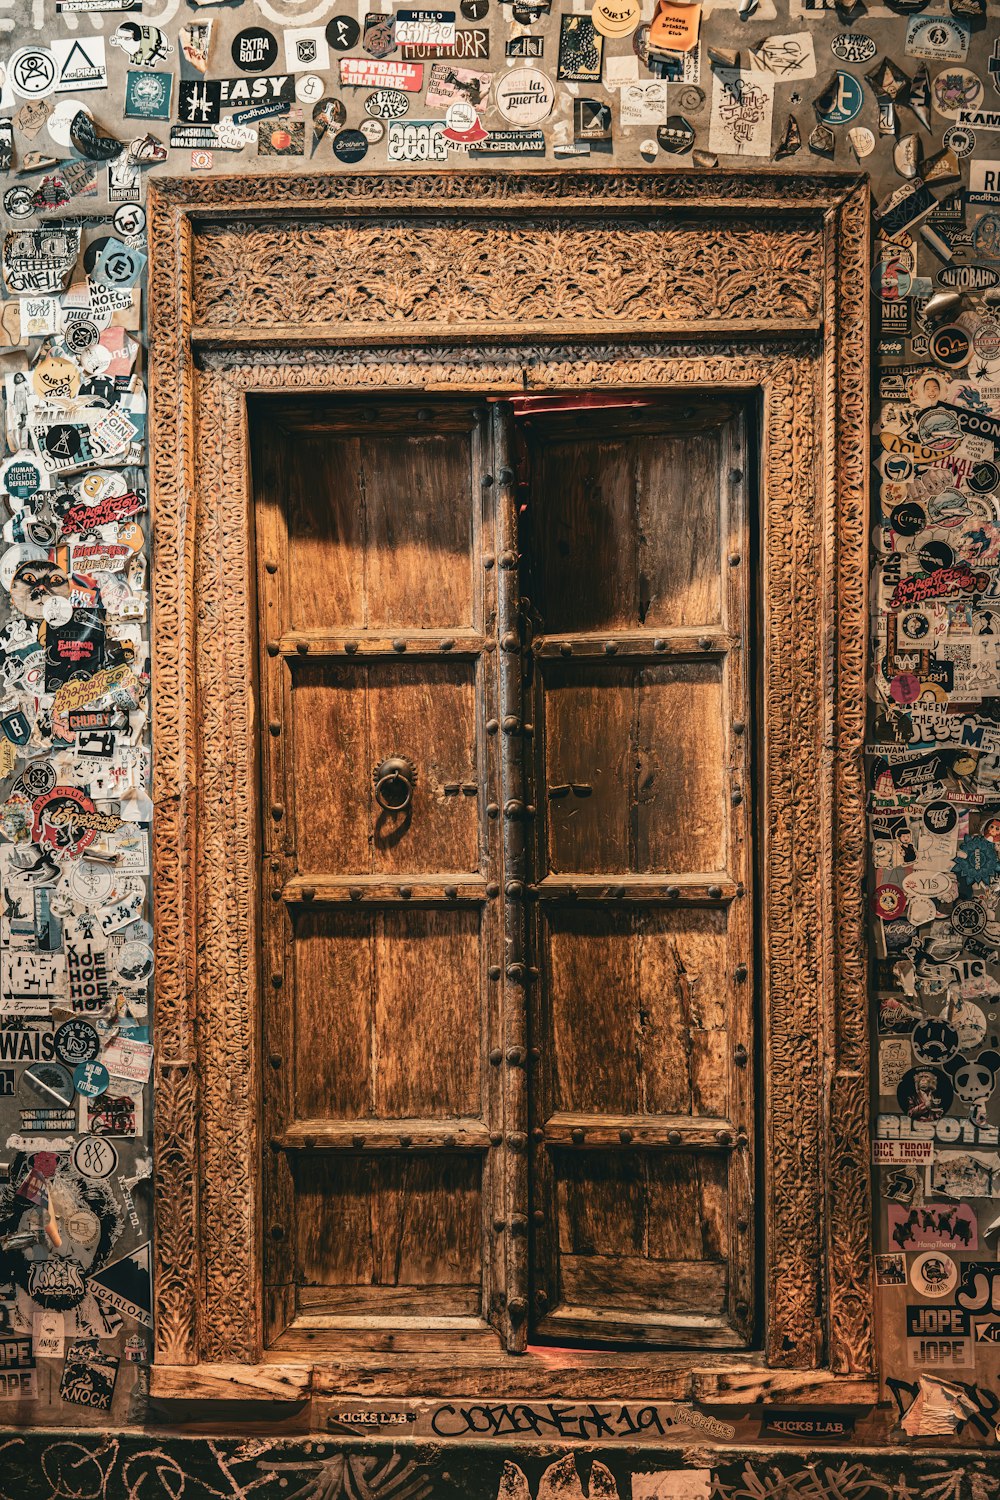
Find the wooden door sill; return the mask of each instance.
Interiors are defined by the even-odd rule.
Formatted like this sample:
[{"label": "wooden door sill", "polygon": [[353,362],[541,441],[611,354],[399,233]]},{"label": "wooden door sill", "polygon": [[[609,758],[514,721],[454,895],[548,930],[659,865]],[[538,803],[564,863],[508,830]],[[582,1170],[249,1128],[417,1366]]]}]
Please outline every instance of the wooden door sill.
[{"label": "wooden door sill", "polygon": [[521,1356],[463,1350],[459,1355],[329,1355],[295,1360],[280,1352],[254,1365],[204,1363],[187,1367],[154,1363],[150,1373],[150,1396],[159,1402],[245,1402],[289,1407],[330,1397],[401,1400],[439,1399],[599,1401],[692,1401],[711,1406],[745,1407],[759,1401],[818,1406],[870,1406],[878,1401],[878,1383],[874,1377],[834,1375],[829,1369],[795,1370],[768,1369],[760,1355],[701,1355],[687,1351],[656,1355],[555,1350],[535,1350]]}]

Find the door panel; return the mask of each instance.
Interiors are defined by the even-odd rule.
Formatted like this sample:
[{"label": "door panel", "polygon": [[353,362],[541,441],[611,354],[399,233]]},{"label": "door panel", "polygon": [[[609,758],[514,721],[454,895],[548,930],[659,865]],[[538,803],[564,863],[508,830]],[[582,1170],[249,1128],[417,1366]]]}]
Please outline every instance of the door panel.
[{"label": "door panel", "polygon": [[722,402],[570,410],[568,401],[537,399],[523,416],[521,552],[529,559],[537,806],[533,933],[541,959],[533,1012],[533,1265],[536,1338],[745,1347],[753,1331],[752,880],[750,806],[750,538],[747,524],[743,413]]},{"label": "door panel", "polygon": [[722,668],[714,661],[628,667],[545,663],[544,696],[549,869],[554,872],[722,871],[725,866],[725,735]]},{"label": "door panel", "polygon": [[595,910],[558,909],[544,915],[544,964],[552,1028],[553,1102],[556,1110],[628,1115],[704,1115],[725,1118],[729,1110],[730,1016],[726,1001],[727,973],[735,965],[729,956],[727,912],[697,909],[623,911],[608,907]]},{"label": "door panel", "polygon": [[[345,1331],[376,1346],[401,1324],[446,1343],[453,1328],[496,1348],[505,1331],[502,1256],[483,1254],[504,1194],[490,1140],[503,1119],[500,1082],[485,1058],[499,1044],[499,1000],[487,976],[502,948],[496,904],[486,893],[500,880],[499,834],[485,807],[499,792],[498,756],[484,726],[497,700],[495,587],[482,559],[495,553],[492,495],[480,480],[491,446],[489,409],[473,403],[389,400],[373,405],[349,402],[270,403],[253,426],[257,528],[264,798],[262,900],[266,918],[265,1272],[271,1348],[334,1349]],[[392,777],[377,768],[395,757]]]},{"label": "door panel", "polygon": [[722,517],[721,452],[718,430],[665,432],[645,407],[614,409],[614,430],[590,436],[594,424],[608,428],[608,418],[597,410],[574,414],[539,447],[532,473],[532,493],[539,506],[536,585],[532,597],[552,634],[619,629],[717,624],[721,619],[722,595],[719,560]]},{"label": "door panel", "polygon": [[298,1119],[341,1119],[472,1116],[480,1111],[481,1008],[480,913],[474,908],[444,913],[433,909],[372,911],[299,909],[294,926],[295,1111]]},{"label": "door panel", "polygon": [[[474,871],[480,868],[475,662],[376,663],[341,666],[329,661],[298,657],[290,661],[295,810],[294,836],[299,869],[348,874],[415,874],[425,870]],[[408,815],[384,811],[377,803],[372,768],[393,754],[405,756],[417,771]]]},{"label": "door panel", "polygon": [[[405,433],[393,429],[393,414],[348,406],[339,417],[343,430],[337,431],[332,417],[291,414],[289,441],[276,456],[287,497],[289,564],[295,587],[290,599],[289,627],[296,630],[460,627],[471,625],[474,611],[473,512],[469,504],[473,460],[466,432],[440,431],[452,415],[438,407],[421,423],[415,410]],[[435,431],[426,431],[431,414]]]},{"label": "door panel", "polygon": [[451,1154],[398,1156],[303,1156],[296,1161],[296,1217],[295,1270],[305,1328],[313,1326],[316,1315],[348,1316],[355,1314],[402,1317],[467,1317],[480,1314],[481,1201],[480,1162],[474,1157]]}]

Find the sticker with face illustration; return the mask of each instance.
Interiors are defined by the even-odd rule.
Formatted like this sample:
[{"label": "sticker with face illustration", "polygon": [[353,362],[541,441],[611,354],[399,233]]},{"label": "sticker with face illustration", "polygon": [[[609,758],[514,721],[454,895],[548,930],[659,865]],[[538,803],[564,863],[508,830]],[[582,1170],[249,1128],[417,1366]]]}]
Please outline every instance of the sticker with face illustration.
[{"label": "sticker with face illustration", "polygon": [[111,1189],[103,1181],[78,1175],[65,1159],[60,1159],[38,1203],[20,1195],[19,1188],[32,1174],[34,1159],[20,1154],[12,1162],[10,1182],[0,1193],[0,1277],[11,1282],[41,1308],[62,1312],[78,1308],[89,1294],[85,1278],[105,1265],[124,1228],[123,1218]]}]

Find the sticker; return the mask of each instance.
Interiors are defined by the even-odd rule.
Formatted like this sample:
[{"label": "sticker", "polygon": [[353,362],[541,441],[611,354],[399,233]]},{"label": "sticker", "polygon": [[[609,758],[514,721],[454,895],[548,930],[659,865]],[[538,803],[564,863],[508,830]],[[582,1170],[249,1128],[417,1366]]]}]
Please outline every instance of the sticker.
[{"label": "sticker", "polygon": [[600,81],[603,56],[604,37],[596,31],[589,15],[574,14],[561,16],[557,79],[564,81],[594,83]]},{"label": "sticker", "polygon": [[234,65],[244,72],[263,73],[273,66],[278,57],[278,44],[274,34],[262,27],[249,27],[238,32],[234,38],[231,47],[231,54]]},{"label": "sticker", "polygon": [[[166,72],[144,72],[131,70],[127,73],[124,115],[128,118],[167,120],[170,116],[173,76]],[[184,90],[184,81],[180,87]]]},{"label": "sticker", "polygon": [[971,33],[970,23],[953,17],[920,15],[911,17],[907,26],[904,48],[909,55],[943,61],[962,61],[967,56]]},{"label": "sticker", "polygon": [[110,39],[110,45],[123,51],[135,66],[153,68],[172,54],[174,48],[167,36],[156,27],[132,22],[125,22],[120,25]]},{"label": "sticker", "polygon": [[626,36],[634,32],[641,19],[642,11],[640,0],[595,0],[591,13],[591,19],[596,30],[604,36],[613,38]]},{"label": "sticker", "polygon": [[963,328],[956,324],[949,324],[935,330],[930,339],[929,352],[936,362],[948,369],[959,369],[968,364],[972,353],[971,340]]},{"label": "sticker", "polygon": [[404,122],[394,121],[388,124],[387,147],[387,157],[388,161],[448,161],[447,143],[444,138],[445,121],[441,120],[408,120]]},{"label": "sticker", "polygon": [[396,119],[405,116],[409,111],[410,103],[409,96],[401,90],[379,89],[369,95],[364,102],[365,111],[369,116],[382,119]]},{"label": "sticker", "polygon": [[338,64],[341,86],[372,89],[382,87],[401,89],[410,93],[419,92],[423,85],[423,65],[395,61],[352,57],[341,59]]},{"label": "sticker", "polygon": [[362,42],[363,49],[375,58],[385,58],[396,50],[394,23],[394,17],[381,12],[369,12],[364,19]]},{"label": "sticker", "polygon": [[396,12],[396,42],[401,45],[431,46],[454,49],[456,37],[456,11],[402,9]]},{"label": "sticker", "polygon": [[100,1040],[97,1032],[90,1023],[82,1019],[73,1019],[62,1024],[56,1031],[53,1038],[53,1045],[56,1057],[66,1065],[74,1067],[80,1063],[95,1060],[100,1052]]},{"label": "sticker", "polygon": [[913,1121],[935,1121],[948,1112],[955,1094],[951,1079],[938,1067],[920,1066],[908,1070],[902,1077],[896,1091],[899,1108]]},{"label": "sticker", "polygon": [[461,101],[469,104],[478,112],[484,112],[488,106],[493,74],[437,63],[431,67],[425,99],[426,104],[433,108],[446,108],[454,102]]},{"label": "sticker", "polygon": [[962,1251],[979,1249],[978,1226],[975,1214],[966,1204],[931,1203],[907,1209],[897,1204],[890,1204],[887,1209],[889,1238],[894,1246],[905,1252],[941,1249]]},{"label": "sticker", "polygon": [[875,1166],[927,1166],[933,1161],[935,1148],[932,1140],[877,1140],[872,1142],[872,1161]]},{"label": "sticker", "polygon": [[353,164],[363,159],[368,150],[368,141],[360,131],[355,129],[346,129],[341,131],[333,138],[332,145],[333,152],[338,160],[346,164]]},{"label": "sticker", "polygon": [[103,1352],[96,1341],[77,1341],[68,1350],[60,1385],[60,1397],[64,1402],[104,1411],[110,1411],[120,1362],[119,1356]]},{"label": "sticker", "polygon": [[939,72],[932,80],[931,93],[932,105],[935,113],[945,118],[957,120],[962,112],[977,109],[983,101],[984,87],[978,76],[967,68],[956,67]]},{"label": "sticker", "polygon": [[640,83],[623,85],[619,93],[619,116],[622,127],[657,125],[667,121],[667,84],[661,80],[650,80]]},{"label": "sticker", "polygon": [[6,68],[7,81],[15,94],[22,98],[34,98],[43,97],[54,92],[57,80],[57,68],[52,51],[34,46],[25,46],[14,52],[7,61]]},{"label": "sticker", "polygon": [[713,90],[709,150],[722,155],[753,156],[770,156],[772,119],[775,85],[774,80],[762,74],[720,68],[713,71]]},{"label": "sticker", "polygon": [[495,87],[496,107],[504,119],[515,125],[532,126],[550,115],[555,100],[555,86],[545,73],[533,68],[514,68],[502,77]]},{"label": "sticker", "polygon": [[77,1065],[73,1072],[73,1084],[77,1093],[86,1098],[95,1098],[105,1093],[108,1089],[110,1079],[108,1069],[98,1061],[86,1061]]},{"label": "sticker", "polygon": [[958,1269],[955,1262],[946,1254],[936,1251],[929,1251],[916,1256],[910,1264],[909,1276],[911,1285],[918,1294],[933,1299],[939,1299],[950,1295],[957,1285],[958,1277]]},{"label": "sticker", "polygon": [[829,126],[835,126],[849,123],[861,110],[863,103],[863,89],[861,83],[849,73],[839,70],[834,74],[827,86],[815,102],[816,114],[820,121]]},{"label": "sticker", "polygon": [[199,78],[195,80],[180,79],[177,106],[178,121],[187,124],[218,124],[221,118],[222,92],[221,80]]},{"label": "sticker", "polygon": [[108,80],[104,37],[94,36],[87,38],[54,39],[50,45],[56,66],[56,78],[55,91],[59,93],[80,92],[106,89]]},{"label": "sticker", "polygon": [[148,1241],[129,1254],[108,1264],[88,1277],[88,1286],[102,1307],[136,1320],[141,1326],[152,1328],[152,1318],[150,1282],[150,1245]]},{"label": "sticker", "polygon": [[324,27],[300,27],[285,30],[283,38],[285,49],[285,66],[290,73],[299,74],[316,70],[324,72],[330,68],[329,49]]},{"label": "sticker", "polygon": [[838,33],[831,41],[831,50],[837,59],[848,64],[862,64],[871,60],[877,55],[878,47],[873,38],[863,33],[846,31]]},{"label": "sticker", "polygon": [[338,51],[348,51],[358,43],[361,33],[360,25],[352,16],[339,15],[332,18],[327,22],[325,34],[328,44]]}]

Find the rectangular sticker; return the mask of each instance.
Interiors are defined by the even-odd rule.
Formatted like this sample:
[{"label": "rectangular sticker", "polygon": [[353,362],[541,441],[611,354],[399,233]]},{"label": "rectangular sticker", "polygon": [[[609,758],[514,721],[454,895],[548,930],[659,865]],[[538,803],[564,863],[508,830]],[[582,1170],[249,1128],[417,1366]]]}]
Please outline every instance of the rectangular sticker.
[{"label": "rectangular sticker", "polygon": [[358,57],[340,58],[339,65],[341,85],[345,87],[362,88],[388,87],[400,89],[406,92],[419,92],[423,85],[423,65],[411,64],[383,59],[373,59]]}]

